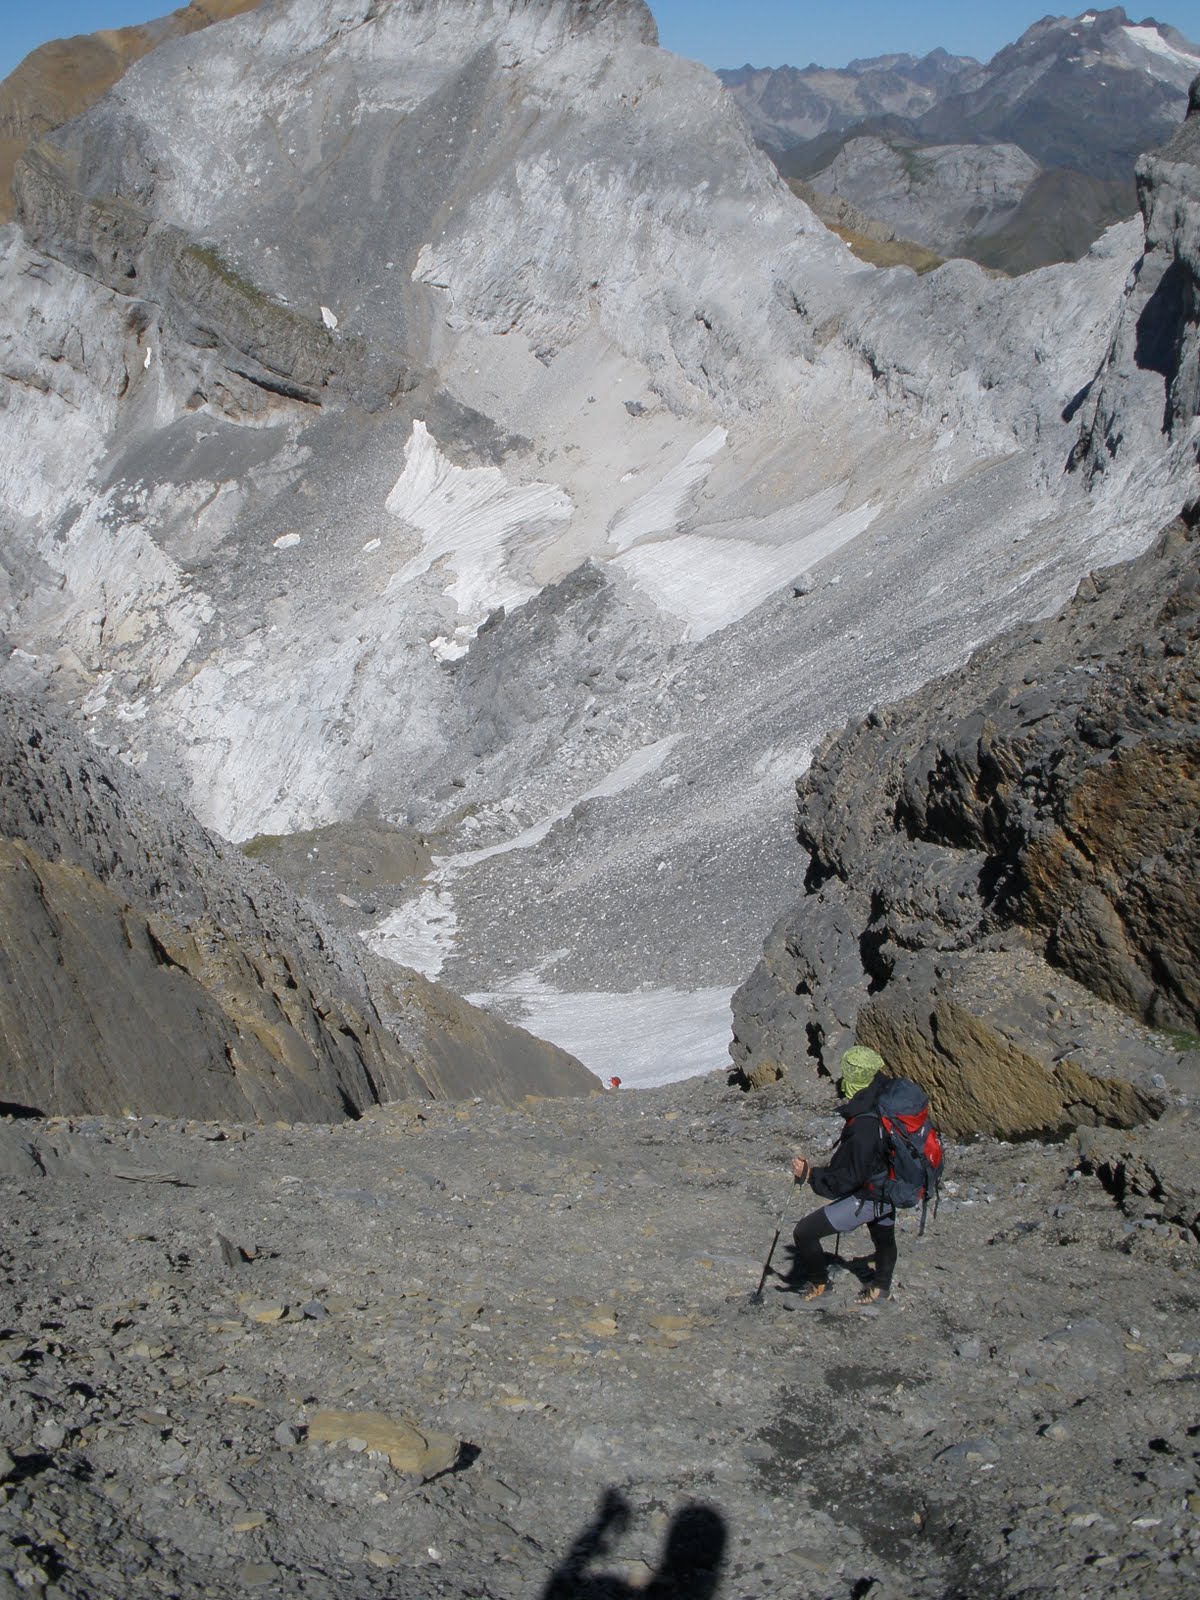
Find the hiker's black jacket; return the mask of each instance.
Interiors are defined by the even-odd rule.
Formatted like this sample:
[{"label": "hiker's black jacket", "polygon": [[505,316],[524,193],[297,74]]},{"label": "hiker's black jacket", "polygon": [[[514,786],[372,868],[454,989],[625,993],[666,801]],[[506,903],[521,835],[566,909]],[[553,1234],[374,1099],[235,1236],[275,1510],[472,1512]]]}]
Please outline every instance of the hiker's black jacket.
[{"label": "hiker's black jacket", "polygon": [[846,1126],[828,1166],[813,1168],[808,1181],[815,1193],[827,1200],[838,1200],[858,1192],[869,1180],[887,1168],[885,1139],[877,1107],[878,1099],[888,1081],[883,1074],[877,1074],[875,1079],[839,1109]]}]

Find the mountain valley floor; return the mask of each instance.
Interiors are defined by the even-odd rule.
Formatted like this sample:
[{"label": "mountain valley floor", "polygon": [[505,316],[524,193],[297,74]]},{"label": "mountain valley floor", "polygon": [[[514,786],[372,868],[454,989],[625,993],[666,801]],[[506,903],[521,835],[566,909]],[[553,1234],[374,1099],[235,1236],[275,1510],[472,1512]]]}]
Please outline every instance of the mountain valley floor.
[{"label": "mountain valley floor", "polygon": [[[813,1196],[787,1190],[790,1154],[825,1150],[837,1124],[828,1082],[788,1082],[745,1096],[718,1074],[653,1089],[533,1103],[524,1108],[403,1102],[341,1126],[236,1127],[148,1118],[0,1122],[0,1184],[7,1220],[0,1250],[0,1595],[102,1600],[259,1594],[346,1600],[543,1600],[639,1594],[725,1597],[1174,1596],[1195,1591],[1200,1557],[1200,1291],[1196,1234],[1128,1197],[1125,1211],[1081,1163],[1077,1145],[971,1143],[950,1149],[941,1211],[921,1240],[912,1214],[902,1219],[896,1301],[866,1313],[853,1308],[868,1240],[849,1237],[823,1309],[807,1312],[774,1274],[758,1307],[750,1301],[783,1203],[791,1204],[775,1261]],[[1177,1095],[1171,1115],[1186,1140],[1192,1108]]]}]

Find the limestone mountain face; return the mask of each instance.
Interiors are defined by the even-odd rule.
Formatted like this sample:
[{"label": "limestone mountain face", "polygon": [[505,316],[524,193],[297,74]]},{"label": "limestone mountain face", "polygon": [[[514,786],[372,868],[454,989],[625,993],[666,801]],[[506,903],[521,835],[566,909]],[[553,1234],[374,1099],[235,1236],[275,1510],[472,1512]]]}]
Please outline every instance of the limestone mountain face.
[{"label": "limestone mountain face", "polygon": [[0,1006],[5,1104],[52,1115],[150,1110],[167,1115],[320,1121],[358,1115],[382,1099],[472,1096],[516,1102],[524,1093],[587,1093],[596,1083],[575,1061],[427,986],[392,999],[403,1042],[382,1022],[356,961],[266,872],[208,834],[186,813],[48,715],[0,697],[0,924],[4,961]]},{"label": "limestone mountain face", "polygon": [[948,256],[963,254],[961,243],[973,235],[998,231],[1013,219],[1025,194],[1040,170],[1033,160],[1015,144],[923,146],[919,148],[898,145],[879,138],[854,138],[845,143],[833,161],[812,177],[813,188],[834,200],[846,201],[874,220],[887,224],[893,235],[911,239]]},{"label": "limestone mountain face", "polygon": [[[729,997],[800,886],[788,822],[790,786],[827,730],[949,667],[1007,623],[1057,606],[1089,567],[1140,550],[1186,498],[1193,463],[1183,431],[1162,431],[1164,377],[1141,370],[1128,398],[1145,442],[1102,474],[1066,471],[1080,440],[1082,395],[1106,360],[1143,239],[1137,222],[1111,232],[1081,263],[1008,284],[959,261],[925,277],[864,269],[785,187],[712,74],[660,52],[644,5],[512,0],[286,0],[161,45],[131,68],[100,103],[26,152],[16,179],[20,219],[0,234],[3,680],[17,693],[50,695],[113,751],[177,792],[207,827],[264,851],[283,835],[320,836],[279,858],[304,892],[311,873],[347,935],[596,1056],[604,1075],[723,1055]],[[424,838],[407,881],[388,870],[367,893],[356,882],[363,818]],[[324,882],[337,860],[356,881]]]},{"label": "limestone mountain face", "polygon": [[[1146,250],[1128,287],[1125,303],[1103,371],[1087,400],[1086,421],[1074,459],[1092,475],[1109,470],[1119,458],[1127,463],[1143,448],[1149,430],[1182,441],[1192,436],[1200,405],[1197,359],[1200,352],[1200,271],[1191,241],[1190,220],[1200,193],[1200,88],[1194,84],[1185,121],[1161,150],[1145,154],[1137,166],[1139,199],[1145,220]],[[1162,410],[1143,416],[1138,402],[1143,397]]]},{"label": "limestone mountain face", "polygon": [[[810,81],[817,73],[724,74],[760,141],[785,172],[853,205],[874,221],[945,256],[963,255],[1000,270],[1022,272],[1082,255],[1105,227],[1135,210],[1134,165],[1140,153],[1165,141],[1184,110],[1189,83],[1200,68],[1200,48],[1153,19],[1134,25],[1119,6],[1074,17],[1045,17],[985,64],[946,58],[950,69],[925,78],[925,102],[916,94],[907,110],[895,94],[851,115],[812,119]],[[823,73],[823,81],[857,83],[854,65],[842,73]]]},{"label": "limestone mountain face", "polygon": [[811,853],[806,898],[772,935],[764,961],[735,1003],[736,1050],[750,1074],[762,1059],[788,1059],[800,1034],[830,1068],[852,1032],[881,1050],[891,1067],[928,1084],[950,1126],[1010,1134],[1059,1128],[1081,1120],[1127,1126],[1149,1113],[1151,1060],[1133,1041],[1119,1014],[1194,1035],[1200,1030],[1200,883],[1196,869],[1198,545],[1191,525],[1179,521],[1137,562],[1093,574],[1061,615],[996,642],[956,675],[848,730],[823,748],[800,787],[800,842]]},{"label": "limestone mountain face", "polygon": [[189,0],[188,4],[154,22],[53,41],[36,48],[0,85],[0,224],[12,218],[11,182],[16,163],[30,142],[66,123],[96,102],[134,62],[165,41],[185,35],[253,8],[262,0]]}]

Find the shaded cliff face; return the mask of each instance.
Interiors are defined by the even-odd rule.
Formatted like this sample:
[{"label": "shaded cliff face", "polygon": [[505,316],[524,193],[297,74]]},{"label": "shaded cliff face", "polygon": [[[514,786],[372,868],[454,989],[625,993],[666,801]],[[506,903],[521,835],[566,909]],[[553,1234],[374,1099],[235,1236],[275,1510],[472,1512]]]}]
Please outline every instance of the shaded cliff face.
[{"label": "shaded cliff face", "polygon": [[1190,523],[1180,521],[1137,562],[1093,574],[1061,616],[1006,637],[912,699],[877,713],[827,744],[800,785],[799,841],[810,853],[807,897],[770,937],[764,961],[735,1002],[735,1053],[748,1075],[811,1049],[830,1069],[852,1033],[880,1049],[891,1066],[928,1084],[951,1127],[1009,1134],[1063,1129],[1081,1121],[1134,1122],[1152,1111],[1153,1045],[1122,1023],[1122,1015],[1168,1031],[1158,1047],[1170,1054],[1169,1030],[1200,1033],[1200,894],[1196,830],[1200,754],[1200,547]]},{"label": "shaded cliff face", "polygon": [[1192,83],[1186,119],[1165,146],[1142,157],[1137,166],[1138,196],[1145,223],[1146,250],[1131,279],[1110,351],[1085,412],[1085,424],[1073,460],[1093,478],[1100,473],[1127,470],[1158,433],[1171,439],[1196,462],[1193,422],[1200,410],[1200,276],[1196,221],[1200,205],[1200,77]]},{"label": "shaded cliff face", "polygon": [[2,697],[0,701],[0,1038],[0,1101],[50,1114],[142,1112],[249,1120],[335,1120],[383,1100],[434,1095],[516,1101],[525,1093],[588,1093],[597,1083],[573,1060],[413,978],[384,1001],[402,1040],[381,1020],[358,965],[265,870],[252,866],[127,770],[109,761],[56,718]]},{"label": "shaded cliff face", "polygon": [[52,41],[32,51],[0,85],[0,224],[13,216],[11,184],[17,161],[31,142],[76,117],[100,99],[134,62],[165,42],[255,8],[262,0],[190,0],[189,4],[150,23]]}]

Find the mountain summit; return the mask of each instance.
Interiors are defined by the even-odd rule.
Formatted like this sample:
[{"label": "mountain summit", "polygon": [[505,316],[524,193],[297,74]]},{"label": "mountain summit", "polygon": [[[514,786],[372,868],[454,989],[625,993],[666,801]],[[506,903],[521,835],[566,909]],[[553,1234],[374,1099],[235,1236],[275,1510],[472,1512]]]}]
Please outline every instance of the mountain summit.
[{"label": "mountain summit", "polygon": [[944,255],[964,254],[991,266],[1018,271],[1080,256],[1108,224],[1135,211],[1134,166],[1138,154],[1163,142],[1184,113],[1189,82],[1200,69],[1200,47],[1153,19],[1135,24],[1120,7],[1039,21],[984,65],[936,52],[919,63],[909,56],[854,63],[839,72],[813,68],[748,74],[745,69],[720,74],[745,109],[756,136],[785,174],[806,181],[819,197]]}]

